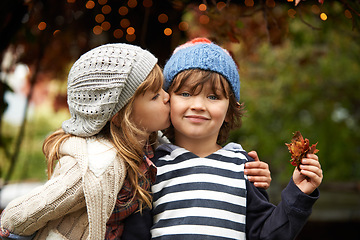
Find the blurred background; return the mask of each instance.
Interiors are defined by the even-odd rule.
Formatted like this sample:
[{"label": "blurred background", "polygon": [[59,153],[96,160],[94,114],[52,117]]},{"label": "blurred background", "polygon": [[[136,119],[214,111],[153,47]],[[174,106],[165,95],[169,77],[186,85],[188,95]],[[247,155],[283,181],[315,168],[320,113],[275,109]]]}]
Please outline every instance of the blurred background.
[{"label": "blurred background", "polygon": [[79,56],[90,49],[105,43],[121,42],[135,44],[147,49],[159,58],[159,64],[163,67],[175,47],[194,37],[207,37],[230,51],[238,65],[241,82],[241,102],[245,103],[247,113],[241,128],[232,132],[229,141],[239,142],[247,151],[256,150],[262,160],[270,165],[273,180],[269,192],[271,202],[276,204],[280,199],[280,192],[286,185],[294,169],[289,163],[290,155],[285,144],[290,142],[294,132],[299,130],[312,144],[318,142],[319,156],[325,176],[320,187],[321,196],[314,207],[312,215],[297,239],[360,239],[360,38],[360,0],[326,0],[288,1],[262,0],[193,1],[167,0],[2,0],[0,4],[0,60],[1,64],[0,99],[0,208],[4,208],[9,200],[46,180],[46,161],[42,153],[42,144],[47,135],[61,126],[61,122],[69,118],[66,100],[67,75],[71,66]]}]

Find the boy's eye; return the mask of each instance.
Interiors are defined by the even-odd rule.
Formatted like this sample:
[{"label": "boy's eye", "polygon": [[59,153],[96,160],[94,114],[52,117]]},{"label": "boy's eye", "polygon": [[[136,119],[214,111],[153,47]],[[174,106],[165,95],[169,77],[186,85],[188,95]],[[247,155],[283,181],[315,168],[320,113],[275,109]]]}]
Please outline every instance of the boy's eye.
[{"label": "boy's eye", "polygon": [[211,100],[215,100],[220,99],[215,95],[211,95],[207,97]]},{"label": "boy's eye", "polygon": [[187,92],[183,92],[179,94],[184,97],[189,97],[190,95],[191,94]]},{"label": "boy's eye", "polygon": [[156,100],[160,95],[158,92],[152,99],[152,100]]}]

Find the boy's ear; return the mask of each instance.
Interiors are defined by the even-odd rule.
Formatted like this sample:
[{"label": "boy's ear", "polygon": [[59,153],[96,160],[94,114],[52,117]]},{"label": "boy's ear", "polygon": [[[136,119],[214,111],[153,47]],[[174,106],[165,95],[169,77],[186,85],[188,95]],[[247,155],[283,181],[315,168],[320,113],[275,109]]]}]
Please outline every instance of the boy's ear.
[{"label": "boy's ear", "polygon": [[[225,117],[224,122],[227,123],[229,122],[231,118],[230,117],[230,111],[228,110]],[[236,102],[236,103],[237,106],[236,106],[239,110],[241,108],[241,104],[238,102]]]},{"label": "boy's ear", "polygon": [[224,121],[224,123],[228,123],[229,122],[231,118],[230,115],[230,111],[227,111]]},{"label": "boy's ear", "polygon": [[224,121],[225,123],[229,123],[233,118],[234,117],[229,114],[231,113],[227,113],[225,118]]}]

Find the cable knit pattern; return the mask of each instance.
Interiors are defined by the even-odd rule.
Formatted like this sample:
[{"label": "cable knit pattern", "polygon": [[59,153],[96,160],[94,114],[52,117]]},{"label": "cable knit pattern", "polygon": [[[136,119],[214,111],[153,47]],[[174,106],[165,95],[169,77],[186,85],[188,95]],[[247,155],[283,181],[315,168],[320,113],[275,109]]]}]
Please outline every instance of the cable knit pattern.
[{"label": "cable knit pattern", "polygon": [[147,51],[137,46],[120,43],[102,45],[91,50],[82,55],[74,64],[71,69],[68,76],[67,98],[71,119],[64,121],[62,127],[65,132],[78,136],[92,136],[98,133],[113,116],[127,103],[141,83],[145,80],[157,62],[157,58]]},{"label": "cable knit pattern", "polygon": [[[1,217],[1,227],[13,233],[26,236],[31,235],[38,231],[34,239],[104,239],[106,227],[106,223],[111,214],[115,204],[118,192],[120,191],[126,175],[126,171],[124,162],[116,156],[113,161],[103,173],[98,178],[88,167],[87,143],[85,138],[71,137],[62,145],[61,150],[62,157],[56,167],[52,178],[42,186],[35,189],[30,193],[14,200],[8,204]],[[100,158],[96,161],[103,161]]]}]

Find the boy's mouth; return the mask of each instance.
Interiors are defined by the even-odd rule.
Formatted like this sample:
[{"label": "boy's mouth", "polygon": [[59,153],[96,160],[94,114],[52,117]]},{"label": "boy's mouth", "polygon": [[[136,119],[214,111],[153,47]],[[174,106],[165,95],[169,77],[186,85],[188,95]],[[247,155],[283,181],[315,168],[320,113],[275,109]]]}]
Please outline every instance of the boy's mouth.
[{"label": "boy's mouth", "polygon": [[204,116],[198,115],[188,115],[184,117],[192,122],[201,122],[209,120],[209,118]]}]

